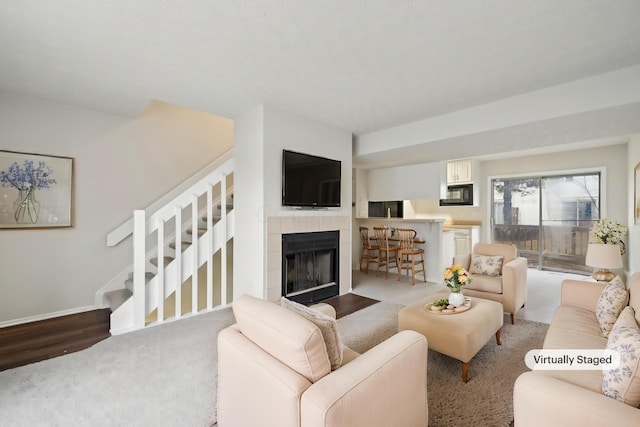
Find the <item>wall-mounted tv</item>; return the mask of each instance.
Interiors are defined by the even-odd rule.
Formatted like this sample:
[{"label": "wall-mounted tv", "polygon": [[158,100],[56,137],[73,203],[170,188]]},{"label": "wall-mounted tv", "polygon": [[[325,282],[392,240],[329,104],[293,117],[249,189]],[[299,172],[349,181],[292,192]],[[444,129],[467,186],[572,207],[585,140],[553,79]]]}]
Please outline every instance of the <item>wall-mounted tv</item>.
[{"label": "wall-mounted tv", "polygon": [[287,150],[283,150],[282,163],[282,205],[296,207],[341,207],[341,161],[326,158]]}]

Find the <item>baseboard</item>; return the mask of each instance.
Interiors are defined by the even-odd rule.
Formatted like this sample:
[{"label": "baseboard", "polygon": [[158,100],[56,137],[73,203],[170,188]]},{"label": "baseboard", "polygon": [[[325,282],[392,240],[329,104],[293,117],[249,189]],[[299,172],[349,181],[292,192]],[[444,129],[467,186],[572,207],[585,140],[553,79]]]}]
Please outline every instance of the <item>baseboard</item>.
[{"label": "baseboard", "polygon": [[0,328],[12,326],[43,320],[74,314],[80,313],[93,310],[99,309],[104,307],[90,306],[84,306],[86,307],[81,307],[55,312],[37,315],[6,321],[0,322]]}]

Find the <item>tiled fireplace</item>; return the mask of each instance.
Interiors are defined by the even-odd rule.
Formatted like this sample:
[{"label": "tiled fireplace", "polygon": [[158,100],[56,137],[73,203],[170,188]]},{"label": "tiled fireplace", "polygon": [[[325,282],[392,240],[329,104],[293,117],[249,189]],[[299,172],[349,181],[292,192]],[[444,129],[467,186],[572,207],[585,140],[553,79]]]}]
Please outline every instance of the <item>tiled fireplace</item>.
[{"label": "tiled fireplace", "polygon": [[[351,227],[351,218],[347,216],[317,216],[268,217],[267,222],[267,298],[271,301],[277,301],[285,293],[292,293],[292,299],[304,302],[310,302],[318,298],[324,298],[333,294],[342,294],[348,292],[351,285],[351,249],[350,245]],[[302,275],[300,289],[291,283],[292,276],[296,274],[294,270],[289,270],[289,288],[287,292],[287,268],[291,269],[292,263],[297,258],[298,262],[309,264],[298,270],[298,276]],[[318,253],[312,257],[298,243],[309,237],[318,237],[317,247]],[[283,234],[294,242],[293,249],[283,257]],[[329,242],[334,235],[336,248],[334,257]],[[309,287],[316,295],[303,295],[305,286]],[[328,276],[333,266],[337,267],[333,278]],[[312,260],[316,263],[315,267],[311,266]],[[335,282],[337,286],[332,287],[331,282]]]}]

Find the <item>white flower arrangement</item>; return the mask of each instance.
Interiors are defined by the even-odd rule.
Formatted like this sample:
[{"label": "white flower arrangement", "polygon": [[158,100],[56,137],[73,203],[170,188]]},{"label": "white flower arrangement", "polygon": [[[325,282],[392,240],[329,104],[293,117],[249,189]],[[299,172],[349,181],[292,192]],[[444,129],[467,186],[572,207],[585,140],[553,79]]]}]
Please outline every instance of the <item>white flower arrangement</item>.
[{"label": "white flower arrangement", "polygon": [[627,227],[615,221],[606,219],[602,219],[595,222],[590,234],[590,243],[611,244],[616,244],[620,245],[621,255],[627,251],[624,243],[621,238],[627,233],[628,229]]}]

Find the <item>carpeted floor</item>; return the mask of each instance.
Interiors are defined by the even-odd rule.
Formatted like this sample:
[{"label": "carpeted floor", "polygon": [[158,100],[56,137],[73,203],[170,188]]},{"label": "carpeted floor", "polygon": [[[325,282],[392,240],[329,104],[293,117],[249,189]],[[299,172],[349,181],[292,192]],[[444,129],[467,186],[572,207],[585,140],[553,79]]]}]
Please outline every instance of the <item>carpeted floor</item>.
[{"label": "carpeted floor", "polygon": [[428,364],[428,397],[430,426],[509,426],[513,420],[513,384],[520,374],[529,370],[524,363],[525,353],[534,348],[541,348],[548,326],[547,324],[524,320],[517,320],[515,325],[511,325],[506,318],[501,333],[501,346],[496,345],[495,339],[490,340],[469,363],[469,382],[465,384],[461,378],[461,362],[433,351],[429,351]]},{"label": "carpeted floor", "polygon": [[[511,325],[509,316],[505,315],[501,336],[502,345],[498,346],[493,338],[470,362],[469,367],[470,380],[465,384],[461,378],[461,362],[434,351],[429,351],[427,380],[429,420],[429,427],[457,426],[510,426],[513,419],[513,408],[512,397],[514,380],[522,373],[528,370],[523,359],[530,349],[541,348],[548,325],[543,323],[517,319],[515,325]],[[397,312],[404,306],[382,302],[343,318],[338,323],[345,344],[359,352],[363,352],[397,332]]]},{"label": "carpeted floor", "polygon": [[[212,426],[216,421],[216,338],[218,331],[234,322],[230,308],[125,335],[112,337],[84,351],[5,371],[0,373],[0,425],[15,426],[139,426],[144,425],[167,426]],[[547,325],[518,319],[516,326],[506,322],[502,330],[502,347],[490,342],[470,363],[470,381],[464,385],[460,379],[460,362],[430,351],[428,365],[429,426],[493,426],[508,425],[512,419],[512,385],[519,374],[525,371],[524,356],[529,349],[540,347]],[[345,344],[362,353],[397,332],[397,313],[403,305],[381,302],[339,319],[338,324]]]}]

